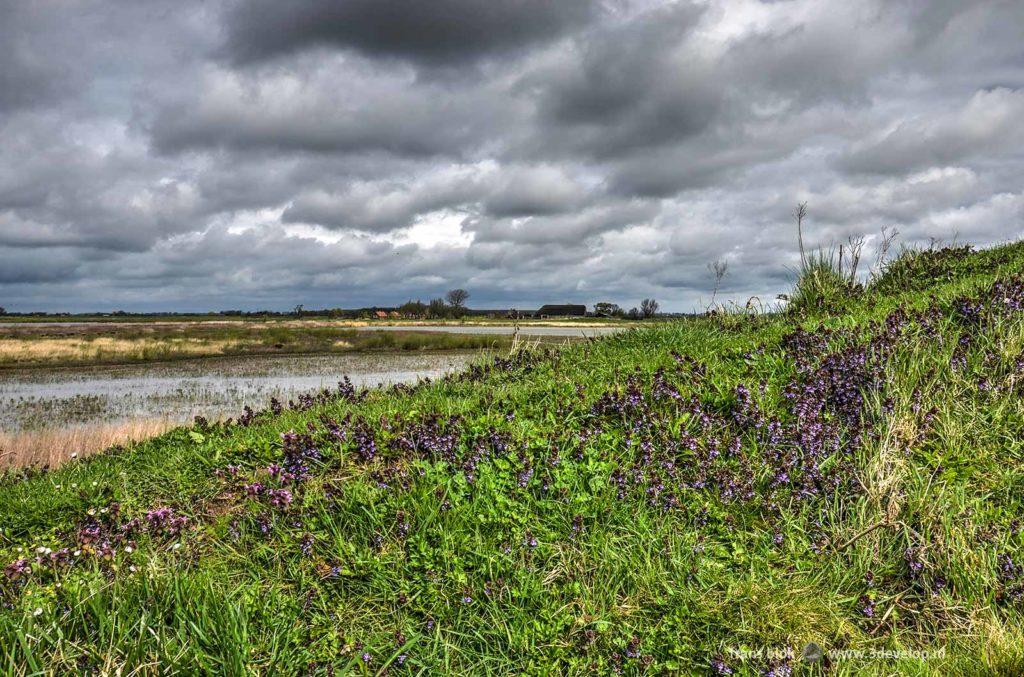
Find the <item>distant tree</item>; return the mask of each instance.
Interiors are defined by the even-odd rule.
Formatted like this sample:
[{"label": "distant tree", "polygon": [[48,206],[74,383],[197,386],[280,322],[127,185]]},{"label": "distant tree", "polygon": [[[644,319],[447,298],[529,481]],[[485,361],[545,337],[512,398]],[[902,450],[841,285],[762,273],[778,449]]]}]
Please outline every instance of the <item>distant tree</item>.
[{"label": "distant tree", "polygon": [[450,310],[444,299],[438,298],[430,300],[427,310],[427,316],[431,318],[443,318],[449,316]]},{"label": "distant tree", "polygon": [[0,307],[0,316],[5,315],[6,315],[6,310],[4,307]]},{"label": "distant tree", "polygon": [[465,290],[460,288],[456,288],[448,291],[446,295],[446,299],[451,306],[457,309],[461,309],[464,308],[466,302],[471,295]]},{"label": "distant tree", "polygon": [[649,318],[654,316],[657,312],[659,308],[659,304],[656,300],[648,298],[641,301],[640,311],[644,318]]},{"label": "distant tree", "polygon": [[594,311],[595,315],[613,316],[617,316],[621,314],[621,309],[617,304],[609,302],[600,302],[595,304]]},{"label": "distant tree", "polygon": [[398,311],[401,315],[409,317],[422,317],[426,315],[428,309],[427,305],[418,300],[414,301],[410,300],[398,307]]},{"label": "distant tree", "polygon": [[294,308],[292,313],[296,316],[300,317],[302,316],[304,307],[303,304],[297,304]]},{"label": "distant tree", "polygon": [[628,311],[627,317],[631,320],[637,320],[641,319],[641,312],[638,308],[634,307]]},{"label": "distant tree", "polygon": [[461,317],[465,309],[465,303],[470,295],[466,290],[458,288],[447,291],[446,298],[451,307],[451,315],[457,317]]}]

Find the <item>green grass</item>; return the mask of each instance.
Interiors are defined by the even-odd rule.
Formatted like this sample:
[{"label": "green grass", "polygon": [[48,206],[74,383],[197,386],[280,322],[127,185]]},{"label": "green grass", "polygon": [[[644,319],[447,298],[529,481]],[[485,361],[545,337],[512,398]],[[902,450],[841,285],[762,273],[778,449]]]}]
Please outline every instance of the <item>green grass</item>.
[{"label": "green grass", "polygon": [[[0,666],[10,674],[100,672],[434,674],[527,673],[708,673],[719,658],[737,673],[759,673],[773,666],[763,652],[787,655],[794,674],[1018,674],[1024,671],[1024,609],[1000,555],[1024,562],[1024,406],[1024,313],[1008,311],[991,286],[1024,272],[1024,244],[965,254],[905,253],[856,297],[823,296],[793,312],[762,316],[729,315],[661,324],[549,352],[523,353],[503,365],[412,389],[369,392],[364,398],[336,397],[304,410],[260,414],[251,425],[182,428],[150,441],[47,473],[24,471],[0,482],[0,566],[34,554],[37,547],[82,550],[68,566],[34,565],[30,574],[0,578]],[[306,431],[321,454],[286,508],[245,496],[244,485],[257,481],[276,486],[264,469],[284,457],[281,433]],[[827,451],[817,460],[822,489],[804,496],[798,488],[814,485],[807,461],[819,428],[794,410],[793,399],[825,372],[834,383],[863,385],[856,393],[831,391],[821,420]],[[140,527],[118,542],[124,523],[162,505],[190,519],[180,534]],[[801,651],[812,640],[830,652],[830,664],[801,662]],[[839,650],[929,652],[871,659],[840,657]],[[745,422],[752,411],[784,429],[784,442],[772,442],[770,429]],[[800,459],[788,482],[773,484],[781,455]],[[83,544],[82,526],[100,524],[99,540]],[[843,417],[850,397],[858,403],[855,420]],[[864,348],[868,370],[849,359]],[[364,454],[370,437],[377,446],[371,461]],[[752,407],[744,407],[741,385],[749,389]],[[982,299],[978,322],[969,302]]]},{"label": "green grass", "polygon": [[834,311],[847,306],[861,291],[859,285],[854,284],[840,267],[840,263],[832,252],[819,251],[810,254],[804,266],[799,272],[795,288],[789,298],[788,308],[791,312],[812,313],[828,310]]}]

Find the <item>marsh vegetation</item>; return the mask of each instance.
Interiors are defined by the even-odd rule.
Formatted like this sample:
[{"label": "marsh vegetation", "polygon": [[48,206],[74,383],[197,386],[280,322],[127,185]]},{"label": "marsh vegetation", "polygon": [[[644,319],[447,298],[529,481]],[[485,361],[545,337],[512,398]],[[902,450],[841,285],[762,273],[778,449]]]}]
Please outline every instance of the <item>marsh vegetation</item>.
[{"label": "marsh vegetation", "polygon": [[192,421],[197,415],[215,421],[235,416],[246,407],[260,408],[275,398],[285,403],[299,394],[333,386],[345,375],[354,385],[372,387],[436,377],[465,366],[480,354],[476,351],[448,352],[385,352],[309,355],[262,355],[255,358],[226,357],[132,365],[0,371],[0,466],[55,465],[116,445],[136,441]]},{"label": "marsh vegetation", "polygon": [[0,326],[0,368],[134,363],[221,356],[379,352],[452,351],[509,348],[513,337],[503,333],[487,334],[421,331],[413,327],[384,332],[362,331],[355,327],[339,326],[327,322],[301,321],[279,323],[259,322],[207,322],[98,323],[94,322],[50,323],[16,323]]}]

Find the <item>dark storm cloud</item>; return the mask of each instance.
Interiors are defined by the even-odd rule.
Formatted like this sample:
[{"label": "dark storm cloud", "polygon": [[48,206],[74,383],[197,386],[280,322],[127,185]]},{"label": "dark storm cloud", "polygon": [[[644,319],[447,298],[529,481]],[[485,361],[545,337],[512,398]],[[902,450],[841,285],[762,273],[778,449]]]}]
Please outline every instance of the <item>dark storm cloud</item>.
[{"label": "dark storm cloud", "polygon": [[691,136],[703,130],[714,120],[721,92],[707,65],[696,51],[686,48],[686,38],[702,14],[702,9],[687,2],[654,9],[632,20],[596,29],[578,39],[564,61],[538,77],[541,110],[570,145],[598,156],[632,153]]},{"label": "dark storm cloud", "polygon": [[351,48],[372,56],[395,57],[436,64],[455,63],[485,55],[501,53],[553,38],[590,20],[597,13],[596,2],[589,0],[435,0],[428,2],[417,0],[348,0],[344,2],[319,2],[312,0],[251,0],[238,3],[226,18],[228,36],[227,53],[238,62],[251,62],[319,47]]},{"label": "dark storm cloud", "polygon": [[278,307],[386,303],[438,296],[453,285],[470,289],[475,304],[526,307],[545,302],[611,300],[628,305],[653,295],[668,309],[691,309],[710,296],[710,260],[729,262],[722,293],[743,303],[787,290],[796,262],[791,210],[798,200],[811,203],[805,238],[811,247],[827,247],[864,234],[872,251],[882,227],[896,227],[907,244],[938,238],[984,244],[1024,235],[1024,4],[1007,0],[960,2],[792,0],[784,3],[627,0],[444,0],[440,2],[184,1],[43,0],[0,4],[0,306],[18,309]]}]

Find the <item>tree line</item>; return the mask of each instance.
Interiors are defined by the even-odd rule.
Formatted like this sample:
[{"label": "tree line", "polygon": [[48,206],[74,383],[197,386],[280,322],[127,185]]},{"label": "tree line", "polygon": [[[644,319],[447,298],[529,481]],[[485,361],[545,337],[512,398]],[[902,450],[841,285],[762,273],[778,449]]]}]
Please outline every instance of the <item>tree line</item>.
[{"label": "tree line", "polygon": [[637,320],[640,319],[647,319],[655,316],[658,312],[659,308],[659,303],[654,299],[648,298],[642,300],[639,308],[635,307],[627,310],[612,302],[600,302],[594,305],[594,314],[597,316],[614,317]]}]

